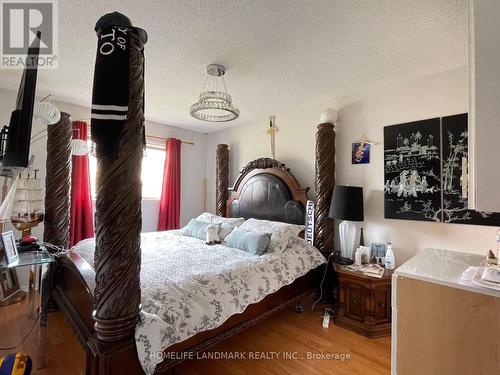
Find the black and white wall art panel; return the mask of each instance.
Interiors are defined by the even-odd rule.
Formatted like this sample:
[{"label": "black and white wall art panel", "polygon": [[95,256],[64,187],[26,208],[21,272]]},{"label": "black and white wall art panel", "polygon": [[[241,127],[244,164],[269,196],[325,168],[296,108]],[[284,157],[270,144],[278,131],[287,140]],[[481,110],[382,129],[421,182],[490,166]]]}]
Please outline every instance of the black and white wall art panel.
[{"label": "black and white wall art panel", "polygon": [[468,119],[467,112],[463,114],[455,115],[442,118],[442,176],[443,198],[443,221],[447,223],[457,223],[483,225],[500,226],[500,213],[481,212],[467,209],[467,169],[468,147]]},{"label": "black and white wall art panel", "polygon": [[500,226],[500,213],[482,212],[468,209],[467,202],[468,184],[467,168],[468,162],[468,117],[466,113],[456,115],[388,126],[384,127],[384,182],[385,218],[430,221],[450,223]]},{"label": "black and white wall art panel", "polygon": [[425,120],[389,126],[384,127],[384,182],[385,218],[431,221],[442,222],[441,201],[441,166],[440,133],[440,118]]}]

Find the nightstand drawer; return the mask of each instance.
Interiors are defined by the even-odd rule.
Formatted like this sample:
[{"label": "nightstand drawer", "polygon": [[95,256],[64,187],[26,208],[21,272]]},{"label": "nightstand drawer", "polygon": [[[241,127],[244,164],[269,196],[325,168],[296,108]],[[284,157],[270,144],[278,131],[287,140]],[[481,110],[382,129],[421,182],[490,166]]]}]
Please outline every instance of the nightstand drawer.
[{"label": "nightstand drawer", "polygon": [[376,324],[381,323],[387,323],[391,321],[391,291],[390,287],[381,287],[383,288],[373,289],[373,302],[374,304],[373,315]]},{"label": "nightstand drawer", "polygon": [[346,284],[345,287],[346,299],[347,303],[346,304],[345,315],[352,319],[358,320],[362,322],[364,319],[366,307],[364,295],[364,288],[361,286],[353,284]]}]

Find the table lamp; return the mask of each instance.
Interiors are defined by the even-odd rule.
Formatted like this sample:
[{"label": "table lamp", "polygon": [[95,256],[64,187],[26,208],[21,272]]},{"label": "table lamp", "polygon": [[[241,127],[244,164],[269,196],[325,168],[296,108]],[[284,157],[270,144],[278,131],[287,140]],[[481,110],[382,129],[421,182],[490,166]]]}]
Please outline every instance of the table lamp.
[{"label": "table lamp", "polygon": [[357,227],[354,222],[360,222],[364,221],[363,197],[363,187],[347,186],[335,186],[334,189],[329,214],[330,219],[342,220],[339,226],[339,231],[341,251],[341,257],[348,259],[353,259]]}]

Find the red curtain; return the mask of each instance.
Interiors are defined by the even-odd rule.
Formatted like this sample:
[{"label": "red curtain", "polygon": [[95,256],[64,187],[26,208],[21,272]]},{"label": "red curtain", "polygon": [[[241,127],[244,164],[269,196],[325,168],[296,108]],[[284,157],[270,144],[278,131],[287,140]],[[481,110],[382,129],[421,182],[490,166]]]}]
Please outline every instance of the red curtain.
[{"label": "red curtain", "polygon": [[[70,247],[86,238],[94,237],[93,215],[90,186],[89,161],[89,154],[81,156],[72,155],[72,172],[71,195],[70,228]],[[87,141],[87,123],[80,121],[76,121],[72,123],[73,129],[73,139],[81,139]]]},{"label": "red curtain", "polygon": [[178,229],[180,225],[180,179],[181,171],[180,167],[181,151],[181,140],[173,138],[168,138],[166,141],[166,154],[164,168],[162,191],[159,212],[158,227],[158,231],[176,229]]}]

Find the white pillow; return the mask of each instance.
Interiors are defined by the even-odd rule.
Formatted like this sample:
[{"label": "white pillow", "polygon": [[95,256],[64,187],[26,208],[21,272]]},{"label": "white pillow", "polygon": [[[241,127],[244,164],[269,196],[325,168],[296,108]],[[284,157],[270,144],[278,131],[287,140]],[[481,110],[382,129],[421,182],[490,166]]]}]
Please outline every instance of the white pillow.
[{"label": "white pillow", "polygon": [[204,212],[195,219],[206,223],[221,224],[221,228],[219,232],[219,236],[222,241],[233,231],[233,229],[241,225],[245,220],[244,218],[227,218],[218,216],[208,212]]},{"label": "white pillow", "polygon": [[300,232],[304,230],[305,226],[265,220],[260,220],[251,218],[245,221],[240,227],[241,229],[250,230],[262,233],[271,233],[272,235],[268,247],[267,252],[271,252],[282,253],[288,246],[290,239],[298,236]]}]

